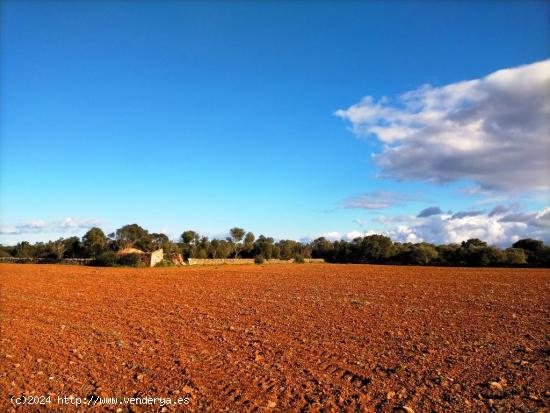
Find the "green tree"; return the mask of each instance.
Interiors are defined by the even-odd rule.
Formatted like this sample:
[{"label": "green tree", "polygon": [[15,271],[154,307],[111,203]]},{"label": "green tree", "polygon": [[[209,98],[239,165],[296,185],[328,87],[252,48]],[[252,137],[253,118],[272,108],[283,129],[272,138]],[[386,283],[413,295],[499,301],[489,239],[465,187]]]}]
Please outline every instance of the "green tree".
[{"label": "green tree", "polygon": [[8,250],[3,248],[0,248],[0,258],[5,258],[12,257],[12,256]]},{"label": "green tree", "polygon": [[93,227],[84,235],[82,239],[84,247],[88,256],[92,257],[96,257],[101,253],[107,250],[108,240],[104,233],[101,229],[97,227]]},{"label": "green tree", "polygon": [[195,231],[191,230],[187,230],[182,233],[181,238],[183,244],[182,249],[182,254],[185,259],[190,258],[197,258],[197,247],[200,241],[200,235]]},{"label": "green tree", "polygon": [[278,250],[277,254],[274,247],[273,256],[275,258],[279,258],[287,260],[295,258],[295,256],[300,255],[304,258],[311,258],[311,248],[308,246],[294,240],[280,240],[276,245],[279,251]]},{"label": "green tree", "polygon": [[148,235],[148,231],[136,224],[129,224],[131,225],[126,225],[116,230],[115,234],[115,238],[121,248],[133,247],[136,242],[141,239],[146,237]]},{"label": "green tree", "polygon": [[64,255],[65,251],[67,247],[63,238],[61,238],[55,241],[50,241],[48,244],[48,251],[47,258],[50,258],[57,261],[62,259]]},{"label": "green tree", "polygon": [[245,231],[241,228],[235,227],[230,229],[230,235],[231,239],[234,244],[235,258],[238,258],[239,254],[242,249],[242,245],[241,242],[244,236],[245,236]]},{"label": "green tree", "polygon": [[84,248],[79,238],[74,236],[64,240],[65,247],[64,258],[77,258],[81,257],[84,253]]},{"label": "green tree", "polygon": [[506,255],[503,251],[496,247],[492,246],[487,246],[489,247],[482,248],[480,252],[480,256],[479,265],[482,266],[497,266],[502,265],[506,263]]},{"label": "green tree", "polygon": [[459,265],[461,259],[460,255],[460,251],[461,245],[452,243],[448,244],[438,245],[436,248],[438,252],[438,262],[443,265]]},{"label": "green tree", "polygon": [[255,235],[251,232],[247,232],[244,238],[243,245],[243,252],[247,254],[247,256],[251,256],[254,248]]},{"label": "green tree", "polygon": [[543,256],[545,253],[545,247],[543,241],[528,238],[526,239],[522,239],[516,242],[512,246],[512,248],[518,248],[522,249],[526,252],[527,258],[527,262],[531,264],[538,264],[542,263],[546,260]]},{"label": "green tree", "polygon": [[155,250],[162,248],[166,254],[167,253],[173,252],[174,248],[173,244],[169,239],[167,235],[162,233],[152,233],[151,236],[151,242]]},{"label": "green tree", "polygon": [[32,257],[37,258],[51,258],[51,241],[47,243],[42,242],[38,242],[31,246],[31,251]]},{"label": "green tree", "polygon": [[7,246],[0,244],[0,257],[11,257],[15,256],[16,252],[16,248],[11,246]]},{"label": "green tree", "polygon": [[505,250],[506,258],[506,263],[509,265],[525,265],[527,262],[527,255],[524,249],[518,248],[509,248]]},{"label": "green tree", "polygon": [[470,266],[484,266],[488,264],[484,251],[487,247],[487,243],[476,238],[472,238],[462,242],[459,255],[460,255],[460,263]]},{"label": "green tree", "polygon": [[334,245],[324,237],[321,237],[314,240],[311,245],[312,251],[312,258],[322,258],[329,262],[334,261]]},{"label": "green tree", "polygon": [[438,258],[438,252],[434,246],[430,244],[426,243],[420,243],[418,244],[414,244],[409,251],[410,263],[414,264],[425,265],[429,264],[434,261]]},{"label": "green tree", "polygon": [[526,239],[522,239],[516,242],[512,245],[512,248],[520,248],[529,251],[535,252],[543,248],[544,244],[543,241],[528,238]]},{"label": "green tree", "polygon": [[213,239],[210,243],[210,256],[215,259],[227,258],[231,254],[232,248],[232,244],[226,240]]},{"label": "green tree", "polygon": [[184,244],[192,245],[196,245],[199,241],[200,237],[198,233],[192,230],[187,230],[182,233],[181,238],[181,239]]},{"label": "green tree", "polygon": [[274,244],[274,239],[270,237],[265,237],[264,235],[260,235],[254,243],[254,256],[260,256],[268,260],[273,258]]},{"label": "green tree", "polygon": [[27,241],[23,241],[19,243],[18,243],[15,248],[15,257],[22,258],[30,258],[34,256],[33,246],[28,242]]},{"label": "green tree", "polygon": [[137,239],[132,243],[132,247],[144,251],[152,251],[156,249],[156,248],[153,242],[153,236],[150,234],[146,234],[141,237]]},{"label": "green tree", "polygon": [[200,258],[208,258],[210,249],[210,242],[207,236],[202,236],[197,246],[197,257]]},{"label": "green tree", "polygon": [[461,243],[461,247],[467,249],[467,248],[486,247],[487,245],[487,243],[476,238],[474,238],[470,239],[466,240],[468,241],[464,241]]},{"label": "green tree", "polygon": [[373,262],[382,262],[392,256],[394,252],[393,243],[389,237],[381,235],[371,235],[363,238],[360,243],[361,250],[360,261]]}]

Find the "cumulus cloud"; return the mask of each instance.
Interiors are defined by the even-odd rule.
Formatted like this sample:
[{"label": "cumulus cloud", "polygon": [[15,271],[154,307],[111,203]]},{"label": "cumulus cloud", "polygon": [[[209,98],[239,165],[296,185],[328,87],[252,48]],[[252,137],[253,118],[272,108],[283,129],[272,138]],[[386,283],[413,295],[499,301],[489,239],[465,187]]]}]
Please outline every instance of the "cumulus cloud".
[{"label": "cumulus cloud", "polygon": [[82,219],[69,217],[61,220],[51,221],[50,222],[42,220],[28,220],[15,225],[4,226],[0,227],[0,235],[6,235],[33,234],[42,233],[73,232],[93,227],[99,225],[99,221],[94,219]]},{"label": "cumulus cloud", "polygon": [[[432,215],[425,217],[415,216],[381,217],[376,220],[385,226],[384,233],[396,241],[407,242],[416,242],[423,241],[435,243],[459,243],[470,238],[479,238],[491,244],[506,246],[522,238],[534,238],[550,242],[550,206],[539,211],[521,212],[505,215],[503,206],[498,213],[491,212],[486,214],[482,211],[476,211],[453,214],[445,213]],[[510,211],[515,206],[506,208]]]},{"label": "cumulus cloud", "polygon": [[541,211],[535,212],[531,212],[523,213],[519,212],[506,215],[499,219],[499,222],[512,222],[523,223],[527,225],[536,227],[541,228],[550,228],[550,206]]},{"label": "cumulus cloud", "polygon": [[434,215],[442,214],[444,212],[438,207],[430,207],[420,211],[420,213],[416,216],[420,218],[428,217]]},{"label": "cumulus cloud", "polygon": [[[364,232],[356,231],[345,232],[332,231],[328,232],[324,232],[317,237],[323,237],[329,240],[333,241],[338,240],[342,240],[351,241],[356,238],[375,234],[375,231],[368,231]],[[311,239],[307,238],[308,242]]]},{"label": "cumulus cloud", "polygon": [[548,207],[538,213],[537,214],[534,221],[533,220],[532,225],[543,228],[548,228],[550,232],[550,207]]},{"label": "cumulus cloud", "polygon": [[550,151],[550,59],[532,64],[497,71],[483,78],[459,82],[440,87],[426,86],[404,93],[394,100],[383,98],[377,101],[370,95],[348,108],[335,111],[336,115],[349,121],[355,134],[366,137],[374,137],[383,144],[382,152],[372,156],[380,167],[382,176],[398,179],[413,179],[435,183],[442,183],[459,180],[469,180],[478,184],[482,190],[495,190],[544,191],[550,188],[550,163],[547,156]]},{"label": "cumulus cloud", "polygon": [[351,209],[357,209],[374,210],[390,208],[399,204],[404,201],[414,200],[414,198],[408,195],[400,193],[388,191],[372,191],[360,195],[347,198],[343,202],[343,207]]}]

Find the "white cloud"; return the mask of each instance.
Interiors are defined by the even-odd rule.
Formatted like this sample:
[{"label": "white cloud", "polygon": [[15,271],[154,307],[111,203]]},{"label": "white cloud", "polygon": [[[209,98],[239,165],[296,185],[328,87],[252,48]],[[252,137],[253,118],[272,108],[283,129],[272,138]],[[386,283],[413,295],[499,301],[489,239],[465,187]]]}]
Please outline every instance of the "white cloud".
[{"label": "white cloud", "polygon": [[7,235],[14,235],[19,233],[17,227],[13,226],[1,226],[0,229],[0,234]]},{"label": "white cloud", "polygon": [[459,243],[470,238],[479,238],[491,244],[506,246],[522,238],[530,238],[541,239],[546,242],[550,242],[550,207],[535,212],[519,212],[506,215],[507,211],[514,210],[516,206],[495,208],[488,214],[479,211],[451,214],[450,213],[430,215],[426,217],[414,216],[402,217],[380,217],[377,221],[385,226],[384,233],[396,241],[407,242],[416,242],[423,241],[435,243]]},{"label": "white cloud", "polygon": [[94,226],[98,226],[100,222],[94,219],[82,219],[69,217],[64,219],[55,221],[33,220],[24,221],[15,225],[2,226],[0,229],[0,235],[6,235],[32,234],[45,233],[72,232],[88,229]]},{"label": "white cloud", "polygon": [[[374,231],[369,231],[365,232],[357,231],[351,231],[346,233],[342,233],[337,231],[332,231],[330,232],[326,232],[319,235],[318,237],[323,237],[327,239],[332,241],[339,240],[343,240],[350,241],[356,238],[371,235],[377,233]],[[305,239],[309,239],[309,237]]]},{"label": "white cloud", "polygon": [[360,195],[347,198],[343,201],[343,207],[350,209],[358,209],[373,210],[390,208],[399,204],[404,201],[414,200],[414,198],[408,195],[400,193],[388,191],[372,191]]},{"label": "white cloud", "polygon": [[95,219],[84,219],[72,218],[70,217],[63,220],[51,223],[55,229],[63,229],[67,230],[72,229],[86,229],[95,226],[99,225],[99,221]]},{"label": "white cloud", "polygon": [[319,235],[319,237],[323,237],[329,240],[337,240],[342,239],[342,233],[335,231],[328,231],[330,232],[326,232]]},{"label": "white cloud", "polygon": [[365,220],[361,219],[357,218],[359,219],[356,219],[352,222],[354,223],[361,227],[363,227],[365,224]]},{"label": "white cloud", "polygon": [[495,190],[544,191],[550,188],[550,162],[548,158],[550,151],[550,59],[540,62],[509,69],[500,70],[480,79],[459,82],[440,87],[424,86],[402,94],[395,102],[385,98],[376,101],[370,95],[347,109],[335,111],[336,115],[351,122],[354,133],[360,136],[377,138],[384,146],[380,154],[372,155],[382,170],[382,176],[403,180],[412,179],[435,183],[441,183],[465,179],[475,182],[484,190]]}]

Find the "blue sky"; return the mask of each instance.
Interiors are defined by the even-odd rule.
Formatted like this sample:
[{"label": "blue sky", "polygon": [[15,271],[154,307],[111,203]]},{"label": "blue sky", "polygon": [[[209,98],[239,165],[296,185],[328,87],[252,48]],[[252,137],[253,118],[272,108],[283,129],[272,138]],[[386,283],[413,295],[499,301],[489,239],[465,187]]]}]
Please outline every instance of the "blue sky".
[{"label": "blue sky", "polygon": [[[380,99],[386,96],[392,99],[427,84],[436,89],[465,80],[483,78],[499,70],[532,64],[548,59],[548,2],[430,2],[426,1],[390,2],[152,2],[52,2],[3,1],[2,5],[0,121],[1,155],[0,215],[2,226],[0,241],[9,244],[23,239],[42,240],[84,233],[89,226],[98,224],[108,231],[134,221],[153,231],[166,231],[174,238],[187,228],[218,237],[234,225],[280,238],[341,237],[358,232],[385,232],[398,239],[416,231],[410,240],[451,241],[473,232],[463,231],[449,237],[448,225],[429,236],[436,229],[411,220],[423,209],[436,206],[443,212],[484,211],[484,218],[498,205],[509,214],[532,214],[521,222],[534,223],[533,232],[545,224],[548,190],[543,186],[501,185],[484,171],[474,174],[466,166],[439,180],[440,168],[404,172],[384,150],[388,142],[366,128],[392,121],[351,116],[350,107],[369,108],[361,99],[371,95],[374,106],[400,107]],[[517,225],[501,234],[484,233],[496,243],[508,243],[522,227]],[[542,137],[516,145],[530,146],[535,153],[547,148],[548,140]],[[546,163],[532,173],[547,173]],[[381,206],[368,203],[374,199],[384,201]],[[478,227],[492,223],[475,221]]]}]

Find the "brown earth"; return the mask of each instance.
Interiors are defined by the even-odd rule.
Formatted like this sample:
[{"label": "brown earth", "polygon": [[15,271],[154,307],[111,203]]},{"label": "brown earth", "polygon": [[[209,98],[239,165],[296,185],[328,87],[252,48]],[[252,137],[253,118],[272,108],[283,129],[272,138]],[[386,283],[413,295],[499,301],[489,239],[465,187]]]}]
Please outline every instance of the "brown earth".
[{"label": "brown earth", "polygon": [[[313,265],[227,266],[200,268],[105,269],[75,266],[0,264],[1,310],[0,411],[162,411],[159,405],[117,404],[88,407],[58,404],[58,397],[155,397],[188,398],[189,405],[165,406],[164,411],[314,411],[408,411],[420,412],[547,411],[550,404],[549,371],[550,270],[522,269],[475,269],[350,265]],[[50,396],[51,402],[43,406],[19,406],[16,410],[10,400],[23,395]]]}]

